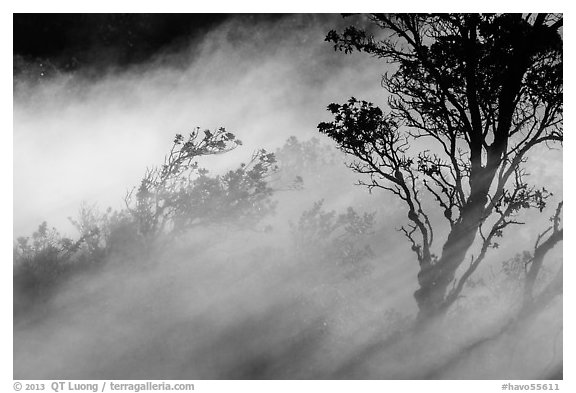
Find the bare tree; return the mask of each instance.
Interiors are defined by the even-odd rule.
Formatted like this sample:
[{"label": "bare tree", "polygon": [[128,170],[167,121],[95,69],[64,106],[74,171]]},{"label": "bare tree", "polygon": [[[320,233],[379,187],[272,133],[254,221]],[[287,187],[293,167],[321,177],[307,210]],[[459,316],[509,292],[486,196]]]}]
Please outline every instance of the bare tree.
[{"label": "bare tree", "polygon": [[[536,146],[561,144],[563,136],[562,16],[549,14],[510,14],[496,15],[460,14],[374,14],[369,17],[381,36],[377,37],[358,27],[348,27],[341,34],[331,30],[326,38],[336,49],[349,53],[356,50],[381,58],[391,64],[391,72],[382,77],[382,85],[390,94],[386,112],[371,103],[353,98],[343,104],[329,104],[328,109],[335,116],[333,121],[319,124],[319,130],[336,141],[341,150],[355,158],[350,167],[359,173],[368,175],[370,180],[359,182],[371,189],[380,188],[391,192],[406,203],[409,224],[401,229],[410,242],[419,262],[418,289],[414,295],[418,305],[420,321],[441,313],[459,296],[465,282],[476,269],[489,249],[498,247],[496,240],[508,226],[520,224],[518,216],[522,209],[536,208],[542,211],[550,194],[545,188],[527,184],[525,162]],[[428,193],[441,208],[450,230],[437,257],[432,251],[435,229],[424,206],[424,193]],[[482,242],[480,251],[458,281],[456,274],[478,236]],[[434,142],[423,145],[421,139]]]}]

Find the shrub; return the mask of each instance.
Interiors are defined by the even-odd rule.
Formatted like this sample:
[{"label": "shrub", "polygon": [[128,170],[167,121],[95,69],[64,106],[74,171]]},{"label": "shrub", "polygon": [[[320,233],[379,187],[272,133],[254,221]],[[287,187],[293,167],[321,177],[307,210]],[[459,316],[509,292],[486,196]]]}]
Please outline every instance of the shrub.
[{"label": "shrub", "polygon": [[138,232],[144,239],[155,239],[161,234],[177,235],[196,226],[227,222],[243,225],[255,225],[265,216],[273,212],[275,205],[271,198],[274,190],[268,184],[269,177],[277,169],[274,154],[259,149],[247,164],[242,164],[237,168],[222,175],[210,176],[208,170],[201,168],[196,160],[203,156],[225,153],[242,144],[234,135],[222,128],[214,132],[206,130],[202,134],[197,127],[186,139],[180,134],[176,135],[173,145],[162,166],[147,170],[136,193],[130,192],[125,199],[127,210],[135,220]]}]

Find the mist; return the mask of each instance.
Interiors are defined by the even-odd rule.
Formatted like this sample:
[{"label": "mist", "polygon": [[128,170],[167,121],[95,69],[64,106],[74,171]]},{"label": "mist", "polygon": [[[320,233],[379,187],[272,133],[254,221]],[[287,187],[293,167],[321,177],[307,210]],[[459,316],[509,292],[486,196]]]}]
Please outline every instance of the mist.
[{"label": "mist", "polygon": [[[158,163],[167,152],[174,134],[198,127],[210,129],[225,127],[236,134],[245,144],[225,158],[230,161],[245,160],[257,148],[276,149],[292,134],[304,139],[321,137],[314,126],[325,116],[323,108],[331,101],[346,99],[349,94],[362,94],[370,98],[386,99],[378,86],[381,64],[366,58],[360,65],[361,72],[344,64],[356,64],[357,59],[338,56],[329,45],[323,45],[325,31],[333,21],[341,24],[340,17],[294,16],[275,23],[248,26],[239,19],[208,33],[204,39],[177,53],[168,54],[149,63],[109,72],[96,80],[84,79],[81,75],[65,75],[47,80],[17,81],[14,108],[15,198],[16,234],[28,234],[41,219],[60,220],[57,226],[67,224],[61,219],[73,214],[81,200],[96,201],[103,206],[117,206],[127,188],[138,183],[144,168]],[[40,196],[34,189],[46,190]]]},{"label": "mist", "polygon": [[[359,177],[344,164],[351,161],[316,126],[330,117],[324,108],[331,102],[345,102],[351,95],[385,107],[388,96],[380,85],[381,75],[390,70],[384,61],[357,54],[344,56],[323,40],[327,32],[349,24],[338,15],[289,15],[279,18],[252,21],[240,15],[136,65],[112,67],[96,75],[87,67],[72,73],[57,71],[41,76],[30,62],[30,71],[14,78],[14,238],[31,235],[44,220],[64,237],[79,238],[70,218],[76,218],[83,203],[95,212],[124,209],[124,196],[140,183],[146,168],[161,165],[177,133],[186,134],[196,128],[212,130],[224,127],[242,141],[242,145],[226,153],[200,159],[211,175],[235,169],[259,149],[277,153],[280,179],[273,197],[276,207],[256,228],[246,229],[231,222],[207,223],[166,241],[143,245],[128,241],[113,249],[96,267],[80,268],[47,294],[45,300],[29,305],[24,297],[14,300],[14,379],[541,379],[557,377],[562,367],[562,297],[511,330],[504,330],[520,289],[514,275],[502,275],[502,262],[533,248],[536,237],[548,227],[554,204],[562,200],[562,151],[542,149],[527,163],[533,179],[555,193],[545,213],[527,213],[525,226],[506,234],[500,248],[490,253],[463,297],[445,320],[406,335],[418,310],[412,294],[417,288],[418,263],[405,237],[398,230],[407,220],[402,203],[392,194],[355,185]],[[327,160],[323,164],[287,172],[281,164],[302,158],[280,153],[292,135],[302,144],[315,138]],[[336,222],[350,207],[362,216],[373,214],[373,226],[350,239],[356,258],[343,258],[339,247],[349,234]],[[334,224],[334,231],[324,235],[298,220],[320,202],[314,225],[326,220]],[[547,255],[548,281],[563,261],[560,245]],[[287,186],[295,175],[302,177],[302,187]],[[442,211],[432,211],[431,218],[441,217]]]}]

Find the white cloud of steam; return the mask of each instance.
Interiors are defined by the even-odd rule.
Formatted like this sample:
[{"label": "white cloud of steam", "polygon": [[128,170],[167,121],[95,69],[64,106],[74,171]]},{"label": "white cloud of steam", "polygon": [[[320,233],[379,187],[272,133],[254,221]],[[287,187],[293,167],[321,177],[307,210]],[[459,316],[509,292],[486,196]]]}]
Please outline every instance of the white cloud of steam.
[{"label": "white cloud of steam", "polygon": [[[460,352],[494,330],[510,307],[505,293],[499,302],[466,314],[460,325],[443,326],[418,336],[386,343],[386,336],[417,310],[412,295],[416,288],[417,262],[397,228],[404,223],[405,213],[399,201],[384,193],[368,194],[364,188],[352,186],[357,177],[342,165],[336,168],[319,168],[320,177],[306,183],[304,191],[279,194],[278,213],[271,219],[275,230],[269,233],[237,232],[211,228],[196,229],[168,249],[143,251],[127,259],[115,254],[103,269],[75,276],[50,302],[14,327],[14,378],[56,379],[345,378],[538,378],[561,359],[561,351],[547,354],[561,326],[561,305],[555,304],[518,333],[534,345],[518,349],[518,337],[499,336],[478,350]],[[35,83],[28,80],[18,81],[14,104],[14,235],[29,235],[43,219],[63,232],[75,235],[65,217],[74,216],[82,200],[119,208],[126,190],[137,184],[147,166],[160,164],[175,135],[197,127],[213,129],[224,126],[244,141],[243,147],[209,161],[213,171],[234,167],[261,147],[274,151],[292,134],[303,140],[320,136],[315,125],[328,118],[325,105],[355,96],[382,105],[387,99],[378,82],[386,64],[364,55],[343,56],[322,40],[329,29],[345,24],[338,16],[289,16],[279,21],[253,24],[234,19],[177,53],[166,53],[147,64],[110,72],[101,78],[62,75]],[[351,276],[354,269],[330,260],[318,252],[302,257],[292,246],[287,222],[296,222],[302,211],[324,197],[326,209],[340,211],[351,204],[360,212],[377,212],[375,232],[370,239],[376,257],[366,262],[370,273]],[[498,267],[498,262],[534,245],[535,235],[546,227],[548,217],[534,215],[535,222],[514,233],[511,241],[489,257],[488,265]],[[532,174],[560,196],[562,189],[561,153],[544,151],[533,160]],[[469,304],[481,305],[491,288],[467,292]],[[561,249],[550,256],[558,264]],[[478,273],[487,278],[492,271],[487,268]],[[535,362],[535,353],[547,353]]]}]

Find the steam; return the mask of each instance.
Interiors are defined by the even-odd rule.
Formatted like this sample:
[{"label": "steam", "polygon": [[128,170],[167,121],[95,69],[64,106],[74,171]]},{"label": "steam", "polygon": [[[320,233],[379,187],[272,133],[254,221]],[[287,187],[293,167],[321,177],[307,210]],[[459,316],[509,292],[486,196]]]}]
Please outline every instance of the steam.
[{"label": "steam", "polygon": [[[417,262],[397,230],[406,220],[401,203],[386,193],[370,193],[353,185],[357,177],[343,164],[345,157],[339,156],[341,165],[322,167],[304,175],[304,190],[278,193],[278,213],[269,219],[273,230],[265,233],[210,227],[196,229],[167,246],[112,255],[102,269],[75,276],[46,304],[14,326],[14,379],[114,379],[405,378],[542,378],[554,373],[562,359],[561,299],[512,333],[497,334],[512,307],[508,293],[495,288],[473,287],[447,323],[416,335],[398,336],[398,332],[407,329],[416,310],[412,295],[416,287]],[[250,25],[238,17],[177,52],[165,53],[147,64],[111,71],[95,79],[81,72],[34,81],[24,78],[16,82],[14,109],[14,235],[29,235],[44,219],[65,234],[75,235],[66,217],[75,216],[82,200],[122,209],[123,194],[140,180],[146,166],[159,165],[174,135],[198,126],[206,128],[226,127],[245,143],[242,147],[207,162],[213,173],[236,167],[260,147],[275,152],[292,134],[303,140],[319,136],[315,125],[325,119],[325,105],[358,96],[384,106],[387,97],[379,85],[379,75],[386,71],[384,63],[362,56],[344,56],[322,41],[327,31],[343,23],[338,16],[288,16],[278,21]],[[322,249],[301,256],[292,241],[289,223],[296,223],[301,213],[323,198],[325,209],[340,212],[352,205],[358,212],[376,212],[376,227],[368,239],[375,256],[363,262],[370,273],[355,274],[355,268],[327,259]],[[501,261],[532,247],[536,234],[546,228],[547,217],[533,216],[477,274],[488,281]],[[542,151],[531,167],[533,176],[562,197],[561,152]],[[491,290],[500,293],[496,302],[479,307]],[[552,269],[561,262],[561,249],[549,254]],[[471,347],[486,336],[492,339]]]},{"label": "steam", "polygon": [[[209,129],[224,126],[245,142],[244,148],[225,157],[232,162],[246,160],[255,148],[277,149],[291,134],[304,139],[318,135],[314,127],[324,116],[323,109],[328,103],[361,92],[371,97],[383,96],[377,82],[381,67],[375,60],[341,57],[322,41],[331,21],[321,17],[288,17],[276,25],[246,26],[239,20],[207,34],[205,40],[180,53],[161,58],[152,63],[110,73],[97,80],[85,79],[82,75],[64,76],[36,83],[21,80],[15,95],[14,121],[15,215],[19,218],[14,229],[17,234],[29,233],[44,218],[60,227],[66,225],[66,217],[72,215],[81,200],[97,201],[104,206],[117,206],[127,187],[137,183],[145,167],[158,163],[170,146],[173,135],[198,126]],[[360,73],[354,69],[353,64],[359,64]]]}]

